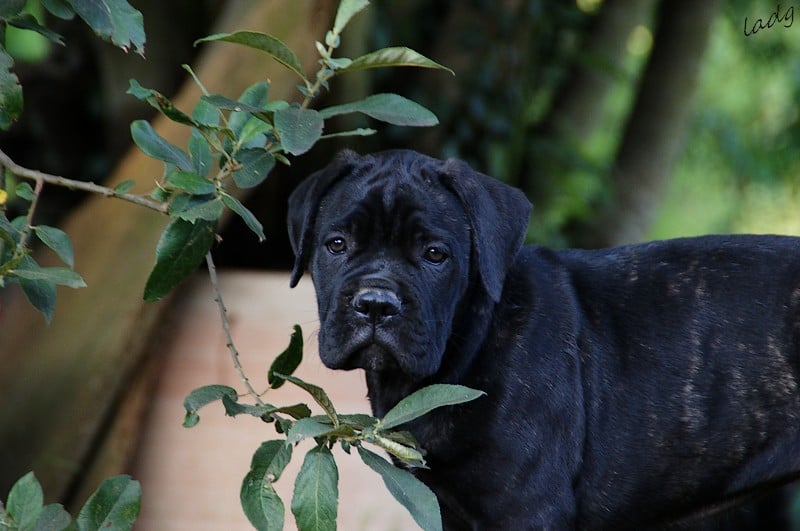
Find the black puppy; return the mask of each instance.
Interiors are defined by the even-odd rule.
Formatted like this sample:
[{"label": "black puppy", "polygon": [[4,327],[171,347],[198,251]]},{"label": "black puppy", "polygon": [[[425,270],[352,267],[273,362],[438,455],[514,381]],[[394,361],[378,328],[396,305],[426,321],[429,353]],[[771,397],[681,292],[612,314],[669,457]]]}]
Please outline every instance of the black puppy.
[{"label": "black puppy", "polygon": [[522,245],[531,206],[523,194],[454,160],[441,161],[410,151],[392,151],[362,157],[348,151],[302,183],[290,198],[289,229],[296,260],[291,281],[294,286],[307,266],[315,283],[321,323],[319,338],[321,360],[330,368],[365,370],[373,413],[379,417],[410,392],[430,383],[459,383],[487,392],[487,396],[465,405],[438,410],[407,426],[427,451],[428,469],[416,473],[439,496],[447,529],[617,529],[655,526],[705,511],[795,476],[800,466],[800,239],[774,236],[714,236],[649,243],[595,251],[551,249]]}]

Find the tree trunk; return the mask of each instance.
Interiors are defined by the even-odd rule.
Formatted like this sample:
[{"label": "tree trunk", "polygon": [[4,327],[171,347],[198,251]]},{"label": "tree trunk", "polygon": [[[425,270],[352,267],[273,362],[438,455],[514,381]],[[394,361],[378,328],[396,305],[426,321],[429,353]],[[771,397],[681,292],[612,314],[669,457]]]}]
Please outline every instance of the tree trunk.
[{"label": "tree trunk", "polygon": [[[76,291],[60,289],[53,324],[46,329],[41,316],[20,296],[8,302],[0,321],[0,384],[5,402],[0,410],[0,495],[3,499],[12,482],[29,470],[35,470],[48,498],[64,500],[97,486],[83,484],[88,469],[94,478],[122,471],[131,448],[116,444],[135,433],[141,408],[134,405],[128,394],[145,361],[145,354],[151,345],[157,351],[158,339],[151,334],[168,309],[168,303],[144,304],[141,292],[154,261],[154,247],[167,219],[153,212],[108,198],[93,197],[67,219],[62,228],[73,238],[77,269],[90,287]],[[266,31],[276,36],[294,49],[308,72],[317,70],[315,40],[321,40],[332,19],[333,0],[252,2],[241,0],[228,3],[219,24],[222,32],[245,28]],[[261,53],[230,43],[207,43],[194,69],[210,91],[237,97],[243,89],[260,79],[270,78],[272,99],[291,99],[297,96],[294,75]],[[139,192],[152,189],[155,178],[163,173],[163,164],[132,148],[119,164],[108,185],[134,177]],[[189,129],[159,117],[153,127],[170,142],[183,146],[188,141]],[[174,101],[178,107],[189,111],[201,94],[193,82],[187,81]],[[146,396],[147,385],[138,382],[137,389]],[[129,411],[133,418],[119,418],[119,411]],[[104,462],[112,465],[93,469],[92,464]]]},{"label": "tree trunk", "polygon": [[637,98],[627,124],[611,175],[614,192],[613,200],[592,224],[593,228],[588,231],[591,236],[585,243],[589,246],[605,246],[641,241],[652,222],[675,163],[680,155],[686,132],[690,123],[693,95],[697,86],[702,60],[714,18],[720,4],[719,0],[697,2],[690,0],[661,1],[657,20],[658,25],[651,57],[642,78]]}]

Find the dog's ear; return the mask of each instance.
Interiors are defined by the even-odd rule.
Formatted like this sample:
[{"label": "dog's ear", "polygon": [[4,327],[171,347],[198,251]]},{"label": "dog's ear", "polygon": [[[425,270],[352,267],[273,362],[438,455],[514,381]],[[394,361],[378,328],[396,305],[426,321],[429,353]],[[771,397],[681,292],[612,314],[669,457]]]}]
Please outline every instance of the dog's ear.
[{"label": "dog's ear", "polygon": [[312,174],[299,184],[289,197],[288,210],[288,227],[289,237],[295,258],[290,280],[290,287],[295,287],[307,266],[315,222],[320,203],[327,192],[334,184],[344,176],[351,172],[360,156],[349,150],[344,150],[326,167]]},{"label": "dog's ear", "polygon": [[463,161],[451,159],[444,163],[442,177],[444,184],[457,195],[464,207],[470,222],[473,254],[481,280],[487,292],[494,301],[498,301],[501,295],[506,273],[523,243],[528,226],[532,205],[521,191],[474,170]]}]

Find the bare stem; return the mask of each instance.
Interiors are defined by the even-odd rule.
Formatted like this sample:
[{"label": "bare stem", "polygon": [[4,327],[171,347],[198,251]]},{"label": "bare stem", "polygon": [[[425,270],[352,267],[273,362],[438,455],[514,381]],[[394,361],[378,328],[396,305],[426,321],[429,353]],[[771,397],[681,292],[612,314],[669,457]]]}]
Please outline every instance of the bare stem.
[{"label": "bare stem", "polygon": [[142,196],[125,193],[119,193],[110,188],[90,182],[78,181],[26,168],[17,164],[6,154],[0,149],[0,165],[6,168],[13,174],[19,177],[36,181],[38,186],[40,182],[66,188],[72,190],[79,190],[102,195],[108,197],[113,197],[166,214],[169,208],[168,204],[152,200]]},{"label": "bare stem", "polygon": [[239,354],[234,343],[227,314],[227,310],[223,300],[213,259],[210,250],[206,255],[206,259],[209,275],[214,293],[214,297],[219,309],[220,317],[226,337],[226,345],[230,353],[234,367],[239,377],[244,384],[247,390],[247,394],[251,395],[259,405],[265,405],[261,399],[259,393],[254,389],[244,371],[239,358]]}]

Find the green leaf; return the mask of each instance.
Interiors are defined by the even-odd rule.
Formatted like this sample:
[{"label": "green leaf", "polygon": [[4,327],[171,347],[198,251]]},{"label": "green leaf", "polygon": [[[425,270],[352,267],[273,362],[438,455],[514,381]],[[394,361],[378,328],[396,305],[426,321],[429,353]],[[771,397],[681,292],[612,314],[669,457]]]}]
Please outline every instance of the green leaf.
[{"label": "green leaf", "polygon": [[322,408],[335,426],[339,425],[338,416],[332,403],[326,392],[318,386],[311,384],[293,376],[279,374],[275,371],[274,376],[284,379],[303,389],[309,393],[312,397]]},{"label": "green leaf", "polygon": [[285,350],[274,359],[268,373],[268,382],[271,388],[276,389],[280,387],[285,383],[284,379],[275,376],[275,373],[287,375],[292,375],[302,361],[303,349],[303,343],[302,330],[300,326],[295,324],[291,335],[289,344]]},{"label": "green leaf", "polygon": [[0,19],[9,19],[14,17],[22,12],[26,4],[26,0],[6,0],[0,4]]},{"label": "green leaf", "polygon": [[284,505],[274,489],[273,483],[279,479],[290,459],[292,454],[292,446],[286,444],[281,440],[272,440],[262,443],[253,456],[250,470],[243,480],[240,493],[240,498],[243,510],[248,519],[254,527],[260,531],[282,531],[284,522]]},{"label": "green leaf", "polygon": [[170,211],[170,215],[176,215],[181,219],[193,223],[198,220],[215,221],[221,217],[224,211],[224,203],[219,197],[215,197],[209,200],[190,200],[188,207],[178,212]]},{"label": "green leaf", "polygon": [[447,384],[433,384],[419,390],[404,398],[383,417],[379,428],[387,430],[415,419],[439,407],[458,404],[470,401],[485,395],[483,391],[475,390],[464,386]]},{"label": "green leaf", "polygon": [[223,33],[211,35],[197,40],[195,44],[202,42],[221,41],[239,44],[259,50],[269,55],[299,76],[303,81],[307,82],[306,78],[303,72],[301,63],[296,55],[288,46],[278,39],[270,35],[264,33],[251,31],[239,31],[232,33]]},{"label": "green leaf", "polygon": [[147,281],[144,292],[144,299],[149,302],[161,299],[174,287],[197,268],[213,244],[216,230],[216,222],[200,219],[193,223],[180,219],[174,219],[166,228],[157,245],[156,252],[156,264]]},{"label": "green leaf", "polygon": [[132,95],[141,101],[146,102],[159,111],[171,120],[184,125],[198,126],[197,122],[176,107],[166,96],[155,90],[142,87],[135,79],[129,79],[129,86],[127,93]]},{"label": "green leaf", "polygon": [[370,96],[360,101],[334,106],[318,111],[322,118],[327,119],[333,116],[356,112],[362,113],[378,120],[397,125],[406,126],[432,126],[438,124],[438,119],[432,112],[420,105],[399,95],[387,93],[383,93]]},{"label": "green leaf", "polygon": [[408,471],[398,468],[376,454],[359,446],[358,451],[363,462],[381,476],[387,488],[393,496],[397,500],[408,510],[415,521],[421,528],[427,531],[442,531],[442,525],[439,505],[435,495],[431,490]]},{"label": "green leaf", "polygon": [[141,13],[130,5],[126,0],[67,0],[73,9],[92,29],[98,36],[112,43],[127,52],[132,49],[140,55],[144,56],[145,35],[143,25],[143,18]]},{"label": "green leaf", "polygon": [[137,120],[132,122],[130,127],[133,140],[144,153],[153,158],[175,165],[182,170],[187,171],[193,171],[193,165],[191,160],[188,155],[179,148],[167,141],[157,133],[147,121],[143,120]]},{"label": "green leaf", "polygon": [[132,190],[136,186],[136,181],[132,179],[128,179],[114,186],[113,191],[115,194],[125,194]]},{"label": "green leaf", "polygon": [[64,20],[70,20],[74,17],[75,13],[71,6],[63,0],[40,0],[41,5],[49,12],[53,15]]},{"label": "green leaf", "polygon": [[216,187],[214,183],[204,177],[192,172],[176,171],[167,176],[167,184],[191,194],[200,195],[212,194],[216,191]]},{"label": "green leaf", "polygon": [[237,171],[232,175],[237,186],[244,189],[255,187],[262,183],[267,177],[269,173],[275,166],[275,159],[273,155],[264,149],[241,149],[236,156],[236,160],[243,165],[242,169]]},{"label": "green leaf", "polygon": [[[32,305],[44,315],[47,325],[51,322],[55,308],[56,296],[56,286],[52,281],[28,279],[20,277],[18,279],[21,287],[27,298]],[[30,257],[25,257],[22,261],[20,265],[30,270],[39,268],[38,264]]]},{"label": "green leaf", "polygon": [[339,5],[335,19],[333,28],[334,34],[340,34],[344,28],[355,14],[361,11],[369,5],[369,0],[342,0]]},{"label": "green leaf", "polygon": [[15,482],[8,495],[6,510],[9,516],[14,520],[15,527],[11,529],[32,530],[43,509],[43,492],[40,484],[32,472],[31,471]]},{"label": "green leaf", "polygon": [[[207,176],[211,167],[212,161],[212,155],[211,148],[208,141],[199,130],[193,128],[188,145],[189,153],[192,160],[194,172],[203,177]],[[215,126],[219,124],[219,111],[214,107],[201,99],[195,106],[192,112],[192,119],[202,125]]]},{"label": "green leaf", "polygon": [[13,65],[13,58],[0,47],[0,129],[7,130],[17,120],[21,113],[23,108],[23,92],[17,76],[9,70]]},{"label": "green leaf", "polygon": [[254,214],[235,198],[227,194],[223,193],[221,196],[223,203],[234,212],[241,217],[251,231],[255,233],[261,242],[266,239],[264,234],[262,225],[257,219]]},{"label": "green leaf", "polygon": [[264,82],[258,82],[246,88],[234,104],[239,106],[241,110],[234,109],[229,118],[229,125],[234,132],[234,134],[238,137],[247,123],[251,120],[262,121],[252,115],[263,111],[268,103],[269,91],[269,85]]},{"label": "green leaf", "polygon": [[22,264],[17,268],[12,271],[13,275],[18,278],[33,281],[37,281],[49,283],[55,285],[63,285],[75,289],[86,287],[85,281],[76,273],[70,269],[62,267],[41,267],[35,264]]},{"label": "green leaf", "polygon": [[336,523],[338,504],[338,469],[331,451],[326,446],[318,446],[308,451],[295,481],[294,490],[291,506],[299,531],[335,531]]},{"label": "green leaf", "polygon": [[423,455],[420,451],[413,447],[379,435],[377,435],[368,441],[382,448],[392,455],[399,459],[408,467],[426,467],[426,463]]},{"label": "green leaf", "polygon": [[296,421],[289,431],[287,435],[286,443],[293,445],[305,439],[310,438],[319,437],[330,433],[338,429],[329,424],[322,423],[312,418],[303,418]]},{"label": "green leaf", "polygon": [[52,503],[45,506],[39,516],[34,527],[34,531],[57,531],[66,530],[72,521],[72,518],[62,505],[56,503]]},{"label": "green leaf", "polygon": [[353,429],[362,430],[368,427],[376,425],[378,419],[369,415],[363,414],[345,414],[339,416],[340,423],[355,428]]},{"label": "green leaf", "polygon": [[141,499],[141,488],[139,482],[131,479],[127,474],[106,479],[85,503],[76,519],[77,529],[81,531],[104,531],[108,529],[121,530],[131,530],[139,514]]},{"label": "green leaf", "polygon": [[199,421],[198,410],[209,403],[219,400],[226,396],[236,401],[238,397],[236,390],[232,387],[221,385],[208,385],[193,390],[186,397],[183,404],[186,411],[186,415],[183,424],[184,427],[194,427]]},{"label": "green leaf", "polygon": [[43,36],[52,42],[63,46],[64,42],[61,35],[39,24],[36,18],[31,13],[24,13],[8,21],[9,24],[18,28],[33,31]]},{"label": "green leaf", "polygon": [[43,225],[39,225],[33,229],[39,240],[56,253],[63,262],[67,264],[70,268],[74,267],[74,253],[72,244],[68,235],[63,231],[57,228]]},{"label": "green leaf", "polygon": [[20,182],[15,188],[15,194],[19,197],[25,200],[30,201],[34,200],[34,192],[32,188],[29,183],[25,182]]},{"label": "green leaf", "polygon": [[294,155],[299,155],[309,150],[322,135],[324,123],[323,117],[318,111],[301,107],[297,104],[277,110],[274,117],[274,126],[283,147],[286,151]]},{"label": "green leaf", "polygon": [[454,75],[456,74],[450,69],[428,58],[412,49],[405,47],[388,47],[368,53],[355,59],[347,66],[335,71],[336,75],[343,73],[374,68],[389,67],[403,67],[401,66],[428,68],[444,70]]}]

